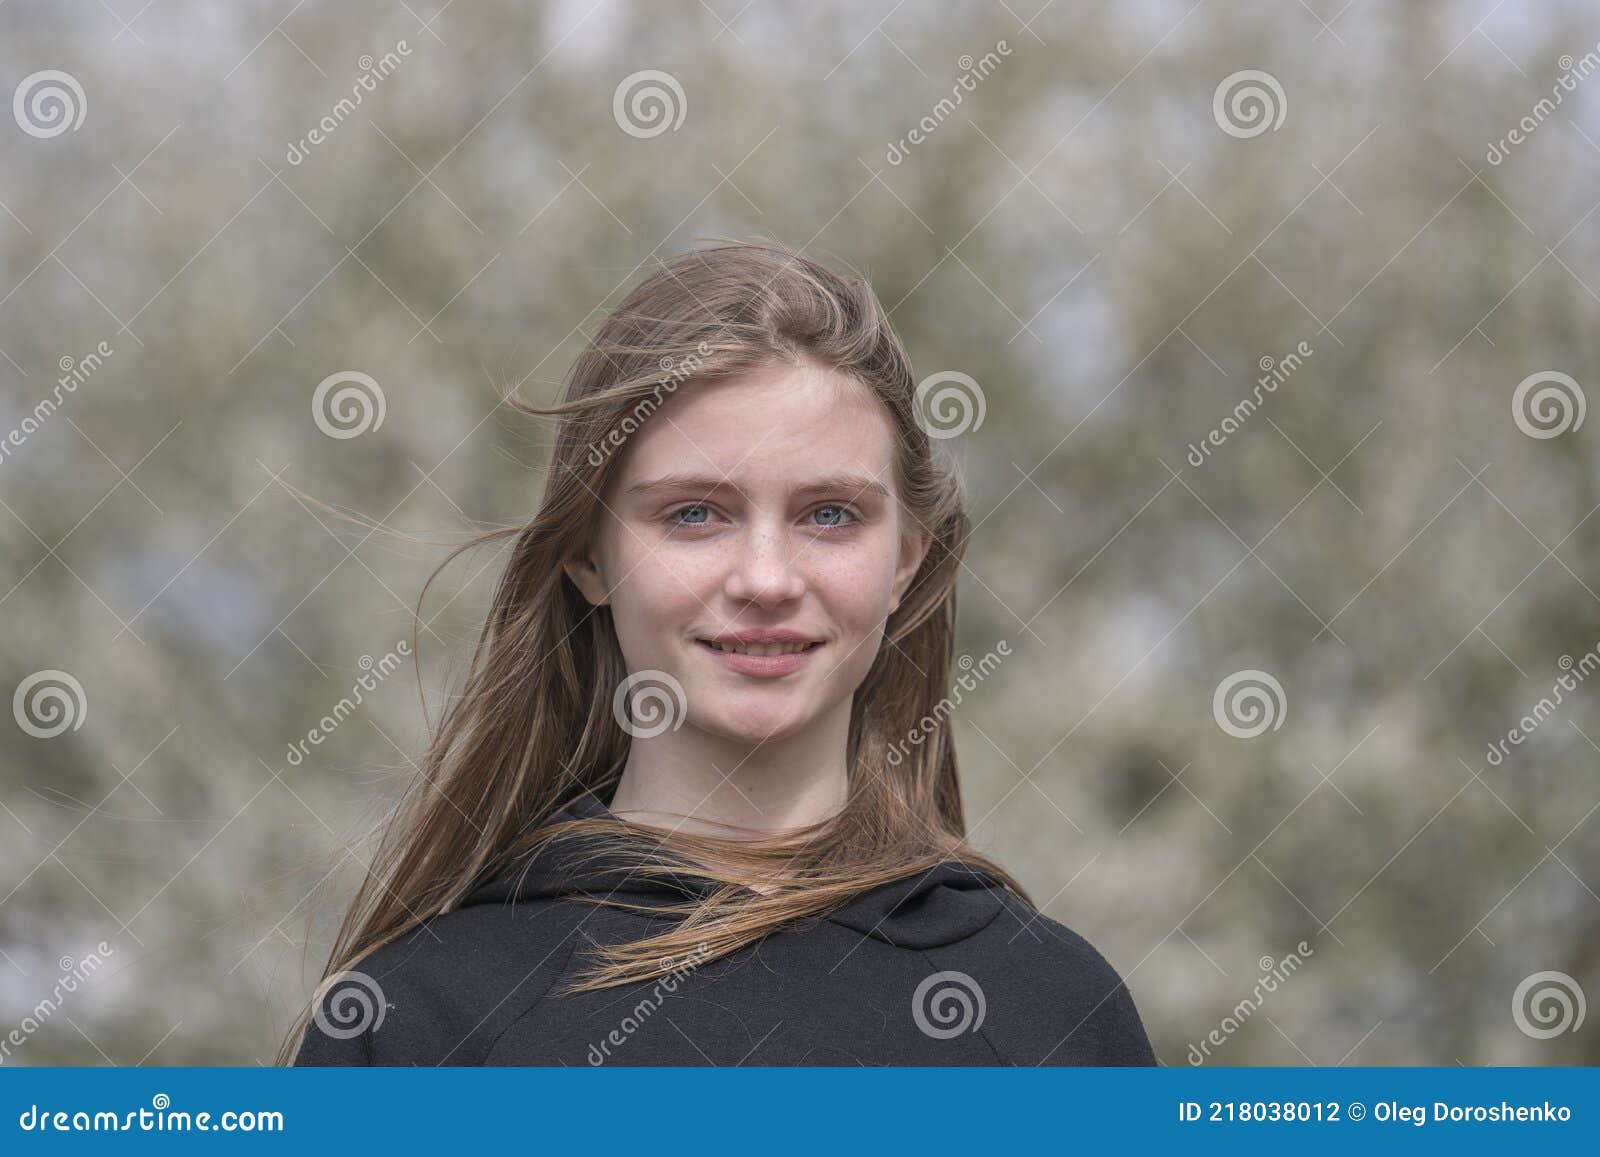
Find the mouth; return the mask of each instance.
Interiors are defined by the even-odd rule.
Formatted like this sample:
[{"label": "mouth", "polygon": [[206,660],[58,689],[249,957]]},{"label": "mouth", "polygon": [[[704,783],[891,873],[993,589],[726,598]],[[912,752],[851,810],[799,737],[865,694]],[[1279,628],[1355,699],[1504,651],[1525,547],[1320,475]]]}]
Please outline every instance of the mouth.
[{"label": "mouth", "polygon": [[770,678],[790,674],[809,663],[813,655],[826,644],[821,640],[799,640],[764,643],[749,643],[732,640],[718,641],[700,637],[695,643],[716,661],[734,671],[748,676]]},{"label": "mouth", "polygon": [[776,655],[795,654],[821,646],[822,642],[818,640],[766,643],[747,643],[735,641],[720,641],[702,638],[696,641],[702,645],[725,653],[757,655],[764,657]]}]

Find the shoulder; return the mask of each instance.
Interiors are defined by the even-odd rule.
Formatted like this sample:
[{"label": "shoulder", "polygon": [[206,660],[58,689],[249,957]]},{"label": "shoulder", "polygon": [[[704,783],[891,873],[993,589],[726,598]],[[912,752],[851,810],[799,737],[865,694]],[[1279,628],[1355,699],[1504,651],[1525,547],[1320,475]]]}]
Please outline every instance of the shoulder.
[{"label": "shoulder", "polygon": [[584,922],[593,912],[591,905],[553,901],[531,904],[473,906],[434,917],[320,984],[312,1013],[295,1065],[426,1065],[479,1063],[505,1026],[542,999],[561,974],[585,933]]},{"label": "shoulder", "polygon": [[1005,977],[1004,985],[1040,1015],[1020,1047],[1022,1064],[1155,1065],[1156,1059],[1128,983],[1106,956],[1080,933],[1040,912],[1009,891],[1002,898],[1006,911],[985,931],[1008,967],[995,970]]}]

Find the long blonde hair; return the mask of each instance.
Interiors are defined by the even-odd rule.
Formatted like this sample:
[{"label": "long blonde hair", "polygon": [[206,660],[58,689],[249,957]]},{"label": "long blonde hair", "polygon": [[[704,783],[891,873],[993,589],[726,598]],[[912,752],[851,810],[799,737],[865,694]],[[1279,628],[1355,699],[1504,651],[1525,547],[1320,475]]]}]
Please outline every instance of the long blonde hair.
[{"label": "long blonde hair", "polygon": [[[663,976],[691,952],[704,961],[725,955],[795,921],[824,913],[865,890],[954,860],[986,873],[1026,899],[1020,884],[967,843],[953,736],[942,726],[915,746],[903,742],[948,694],[960,563],[969,531],[959,480],[922,428],[910,362],[880,303],[863,276],[843,276],[775,242],[728,242],[693,250],[663,264],[611,311],[570,369],[560,403],[544,408],[507,399],[521,413],[558,416],[551,469],[538,511],[526,525],[496,530],[453,550],[439,569],[473,546],[514,538],[462,687],[439,721],[412,786],[387,824],[373,862],[343,921],[323,977],[335,975],[434,916],[454,910],[473,889],[546,840],[609,832],[606,852],[640,873],[669,868],[716,885],[685,903],[671,930],[638,941],[601,947],[566,991],[597,989]],[[587,604],[560,564],[584,550],[626,439],[669,389],[801,360],[839,371],[879,398],[897,433],[894,469],[903,511],[932,538],[926,556],[885,630],[879,653],[853,698],[847,753],[848,798],[837,816],[782,838],[732,841],[658,830],[609,819],[548,820],[586,788],[603,795],[622,773],[631,739],[612,715],[613,694],[627,674],[608,607]],[[279,1062],[291,1061],[311,1017],[308,1007],[285,1040]]]}]

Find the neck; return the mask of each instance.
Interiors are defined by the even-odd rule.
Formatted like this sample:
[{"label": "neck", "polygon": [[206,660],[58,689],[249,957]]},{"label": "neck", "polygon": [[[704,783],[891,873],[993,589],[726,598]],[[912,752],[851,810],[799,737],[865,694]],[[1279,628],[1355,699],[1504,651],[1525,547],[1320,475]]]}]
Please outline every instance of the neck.
[{"label": "neck", "polygon": [[630,821],[696,834],[735,838],[742,832],[753,838],[826,820],[844,806],[848,788],[846,758],[851,702],[848,698],[839,707],[800,732],[754,743],[712,734],[686,723],[681,729],[634,741],[609,810]]}]

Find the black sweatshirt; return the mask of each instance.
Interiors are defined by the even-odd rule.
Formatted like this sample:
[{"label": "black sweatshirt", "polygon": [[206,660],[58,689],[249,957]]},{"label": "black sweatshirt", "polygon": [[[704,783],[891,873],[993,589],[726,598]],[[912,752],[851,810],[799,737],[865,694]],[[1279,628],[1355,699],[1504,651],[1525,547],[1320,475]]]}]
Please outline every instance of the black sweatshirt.
[{"label": "black sweatshirt", "polygon": [[[626,911],[570,898],[575,892],[658,906],[704,890],[710,885],[674,874],[622,880],[599,859],[573,869],[582,840],[565,838],[536,848],[472,893],[457,910],[435,917],[361,961],[343,980],[329,985],[294,1063],[301,1065],[1154,1065],[1155,1059],[1131,995],[1114,968],[1081,935],[1039,913],[987,875],[955,862],[866,891],[824,917],[807,920],[715,961],[685,958],[666,977],[563,997],[552,993],[557,981],[581,968],[590,945],[636,940],[662,931],[675,915]],[[588,791],[555,818],[615,817]]]}]

